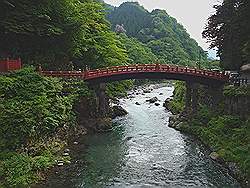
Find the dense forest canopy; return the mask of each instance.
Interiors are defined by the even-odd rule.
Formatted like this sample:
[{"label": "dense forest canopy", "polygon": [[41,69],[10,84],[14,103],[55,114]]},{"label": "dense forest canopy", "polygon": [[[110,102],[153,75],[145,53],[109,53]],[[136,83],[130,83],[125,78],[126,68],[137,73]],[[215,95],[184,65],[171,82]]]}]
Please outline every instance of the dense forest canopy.
[{"label": "dense forest canopy", "polygon": [[217,12],[208,19],[208,23],[203,33],[203,37],[207,39],[211,44],[211,48],[218,47],[218,54],[221,59],[221,63],[222,67],[226,69],[237,70],[244,64],[250,63],[250,4],[249,0],[224,0],[222,4],[216,5],[214,7]]},{"label": "dense forest canopy", "polygon": [[157,57],[161,63],[170,63],[184,65],[189,65],[196,66],[196,61],[207,61],[207,55],[194,39],[193,40],[182,25],[178,23],[176,19],[168,15],[166,11],[158,9],[154,10],[150,13],[136,2],[126,2],[117,7],[116,6],[113,10],[109,10],[109,15],[108,13],[107,18],[111,23],[114,30],[117,24],[122,25],[127,32],[125,33],[130,37],[134,37],[148,46]]},{"label": "dense forest canopy", "polygon": [[[209,65],[207,59],[207,55],[194,39],[192,39],[183,26],[170,16],[163,10],[155,10],[150,13],[136,2],[128,2],[124,3],[119,7],[115,7],[106,4],[101,0],[46,0],[35,2],[31,0],[6,0],[0,2],[0,58],[8,57],[13,58],[21,57],[24,63],[35,65],[42,64],[43,67],[49,69],[67,70],[72,69],[83,69],[87,66],[91,68],[105,67],[115,65],[120,65],[132,63],[155,63],[155,62],[185,65],[190,66],[198,66],[197,61],[202,62],[202,65]],[[123,26],[121,33],[112,32],[116,29],[117,24]]]},{"label": "dense forest canopy", "polygon": [[35,64],[41,63],[46,67],[58,69],[67,69],[71,66],[70,61],[74,60],[76,66],[81,69],[86,64],[92,67],[106,66],[125,63],[127,60],[127,55],[122,45],[117,39],[114,33],[110,31],[110,24],[106,21],[104,8],[101,4],[91,0],[46,0],[42,1],[24,0],[20,1],[12,0],[0,1],[0,55],[3,57],[21,57],[26,63]]}]

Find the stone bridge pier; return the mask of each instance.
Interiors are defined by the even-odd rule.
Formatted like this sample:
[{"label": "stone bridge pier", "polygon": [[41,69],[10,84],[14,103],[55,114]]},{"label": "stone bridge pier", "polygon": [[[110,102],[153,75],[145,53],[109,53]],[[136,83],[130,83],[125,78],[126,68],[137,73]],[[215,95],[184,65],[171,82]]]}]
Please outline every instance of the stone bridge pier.
[{"label": "stone bridge pier", "polygon": [[96,96],[96,106],[97,116],[102,117],[108,117],[110,113],[110,110],[109,99],[106,93],[106,83],[99,83],[95,85],[93,89],[94,89]]},{"label": "stone bridge pier", "polygon": [[[225,86],[221,84],[219,85],[202,85],[196,82],[188,81],[186,81],[186,88],[185,105],[185,109],[184,113],[188,115],[189,114],[194,114],[198,111],[199,104],[205,104],[209,106],[214,110],[218,109],[218,105],[223,98],[223,86]],[[107,118],[110,117],[111,111],[109,101],[109,99],[106,93],[106,83],[99,83],[92,86],[92,88],[95,92],[96,96],[96,112],[97,112],[96,116],[103,118]]]}]

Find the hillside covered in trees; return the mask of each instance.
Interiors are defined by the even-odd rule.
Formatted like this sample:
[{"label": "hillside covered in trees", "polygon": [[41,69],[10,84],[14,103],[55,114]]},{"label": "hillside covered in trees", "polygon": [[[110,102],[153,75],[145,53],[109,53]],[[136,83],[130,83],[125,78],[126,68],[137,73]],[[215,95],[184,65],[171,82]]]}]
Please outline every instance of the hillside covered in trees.
[{"label": "hillside covered in trees", "polygon": [[197,66],[196,62],[201,60],[203,63],[207,63],[207,55],[205,51],[201,48],[195,40],[190,37],[186,30],[182,25],[178,23],[176,19],[168,15],[165,10],[154,10],[150,13],[136,2],[126,2],[117,7],[109,8],[107,18],[112,24],[112,28],[114,31],[117,25],[122,25],[126,31],[127,36],[135,38],[146,45],[157,57],[161,63],[177,64],[182,65]]},{"label": "hillside covered in trees", "polygon": [[42,64],[43,67],[51,69],[68,69],[72,67],[70,61],[74,63],[75,68],[82,68],[86,65],[93,68],[98,67],[103,67],[112,65],[123,64],[127,62],[127,54],[121,43],[117,39],[116,35],[110,30],[110,26],[108,22],[105,18],[105,13],[103,5],[93,0],[49,0],[36,2],[31,0],[18,1],[12,0],[0,1],[0,57],[5,58],[7,57],[12,58],[20,57],[24,63],[33,65]]},{"label": "hillside covered in trees", "polygon": [[[153,63],[157,61],[161,63],[170,63],[193,66],[197,66],[196,62],[200,59],[206,64],[207,58],[205,53],[178,22],[162,10],[154,10],[151,14],[137,3],[124,3],[118,8],[102,4],[95,0],[45,0],[41,1],[25,0],[20,1],[12,0],[0,1],[0,59],[5,58],[15,59],[20,57],[24,66],[29,66],[22,70],[9,74],[0,75],[0,187],[26,187],[42,179],[41,171],[45,171],[58,163],[55,161],[70,161],[67,156],[62,157],[60,151],[66,144],[66,136],[57,133],[69,133],[77,130],[77,113],[74,108],[80,98],[93,98],[92,94],[83,81],[57,79],[44,77],[35,72],[34,67],[40,64],[44,69],[53,70],[72,70],[84,69],[85,67],[94,68],[128,64]],[[133,81],[108,84],[108,95],[117,96],[133,85]],[[124,24],[127,33],[116,33],[112,31],[117,24]]]}]

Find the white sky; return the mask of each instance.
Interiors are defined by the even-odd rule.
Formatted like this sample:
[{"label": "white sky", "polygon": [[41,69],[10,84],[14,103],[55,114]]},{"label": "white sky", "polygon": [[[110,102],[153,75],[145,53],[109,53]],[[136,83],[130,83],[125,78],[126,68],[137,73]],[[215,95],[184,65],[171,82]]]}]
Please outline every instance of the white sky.
[{"label": "white sky", "polygon": [[[216,12],[213,8],[213,4],[217,4],[222,1],[220,0],[137,0],[143,7],[150,11],[157,8],[160,9],[165,9],[169,15],[177,19],[177,21],[183,25],[187,30],[191,37],[195,39],[204,50],[207,50],[209,45],[206,42],[202,37],[201,34],[209,16]],[[119,6],[122,2],[125,2],[129,0],[103,0],[107,3],[115,6]]]}]

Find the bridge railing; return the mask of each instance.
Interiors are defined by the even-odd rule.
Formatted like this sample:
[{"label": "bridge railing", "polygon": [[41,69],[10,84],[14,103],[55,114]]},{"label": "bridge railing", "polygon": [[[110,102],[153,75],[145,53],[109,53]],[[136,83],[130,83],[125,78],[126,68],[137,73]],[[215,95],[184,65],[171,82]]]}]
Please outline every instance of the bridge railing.
[{"label": "bridge railing", "polygon": [[39,70],[40,73],[46,76],[58,77],[75,78],[80,78],[86,80],[112,75],[121,74],[128,74],[144,72],[157,72],[170,73],[177,74],[175,73],[182,74],[191,75],[204,77],[226,81],[228,80],[229,76],[225,74],[217,72],[192,68],[177,66],[173,65],[147,64],[139,64],[135,65],[121,66],[116,66],[99,69],[91,70],[83,71],[85,72],[79,71],[45,71]]},{"label": "bridge railing", "polygon": [[73,78],[80,78],[84,79],[84,72],[80,71],[41,71],[39,72],[43,75],[54,77],[58,77]]},{"label": "bridge railing", "polygon": [[102,69],[90,70],[85,73],[85,79],[93,79],[93,78],[105,76],[118,74],[122,73],[126,73],[147,72],[159,72],[178,73],[189,74],[199,76],[203,76],[211,78],[226,80],[228,80],[228,75],[221,73],[207,70],[203,70],[192,68],[178,66],[172,65],[149,64],[148,64],[136,64],[138,65],[118,66],[110,67]]}]

